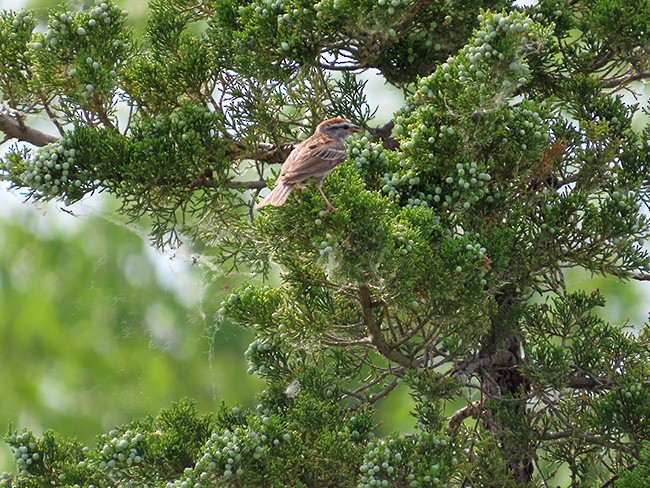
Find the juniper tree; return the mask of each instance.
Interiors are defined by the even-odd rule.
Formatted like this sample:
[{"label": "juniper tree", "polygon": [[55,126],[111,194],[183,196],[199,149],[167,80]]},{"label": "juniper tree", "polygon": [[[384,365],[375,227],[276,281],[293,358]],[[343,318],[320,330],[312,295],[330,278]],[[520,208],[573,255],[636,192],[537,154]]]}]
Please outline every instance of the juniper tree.
[{"label": "juniper tree", "polygon": [[[138,39],[124,22],[126,14],[108,0],[75,11],[52,8],[42,29],[30,11],[1,13],[0,129],[15,143],[1,161],[3,177],[33,200],[58,199],[69,205],[92,193],[107,192],[118,198],[125,218],[150,222],[151,239],[159,247],[191,242],[222,268],[256,275],[224,301],[217,320],[231,320],[254,331],[256,339],[246,352],[251,371],[267,381],[256,410],[222,406],[213,416],[200,416],[188,400],[165,409],[157,416],[115,428],[90,448],[50,431],[39,438],[24,430],[7,435],[17,459],[17,473],[5,476],[3,486],[395,486],[550,486],[560,468],[570,473],[570,486],[642,486],[648,483],[650,424],[650,354],[647,329],[603,321],[596,311],[606,303],[598,290],[567,291],[563,272],[571,267],[621,279],[649,280],[650,259],[642,244],[648,233],[650,129],[639,105],[626,103],[621,94],[649,76],[650,4],[628,0],[543,0],[524,10],[504,1],[358,0],[218,0],[195,2],[153,0],[144,37]],[[330,174],[323,187],[339,212],[323,215],[322,197],[311,187],[282,207],[252,211],[256,199],[267,191],[291,148],[325,118],[344,116],[363,128],[348,144],[349,159]],[[412,391],[415,432],[377,437],[373,409],[402,382]],[[373,70],[404,93],[405,103],[383,126],[372,121],[385,109],[368,104],[362,73]],[[34,115],[52,122],[52,134],[34,128]],[[265,279],[274,269],[280,272],[279,284]]]}]

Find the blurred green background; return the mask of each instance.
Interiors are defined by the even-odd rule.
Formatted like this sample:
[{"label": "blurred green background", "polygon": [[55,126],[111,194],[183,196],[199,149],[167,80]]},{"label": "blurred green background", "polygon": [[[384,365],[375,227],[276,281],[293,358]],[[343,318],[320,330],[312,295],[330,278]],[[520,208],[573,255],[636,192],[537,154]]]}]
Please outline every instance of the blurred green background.
[{"label": "blurred green background", "polygon": [[[222,400],[230,404],[255,405],[255,394],[264,387],[258,378],[246,374],[247,366],[243,354],[253,336],[229,323],[218,323],[216,312],[224,295],[244,279],[194,265],[192,249],[183,248],[164,252],[149,247],[144,226],[126,225],[115,218],[117,203],[100,194],[65,210],[57,203],[35,205],[8,191],[5,184],[0,189],[0,384],[0,435],[10,427],[31,429],[38,433],[51,428],[93,444],[95,437],[118,424],[151,414],[185,396],[196,401],[201,412],[212,412]],[[592,290],[598,286],[608,299],[608,308],[603,312],[610,321],[640,323],[645,320],[648,292],[634,283],[622,285],[616,281],[595,280],[573,271],[567,276],[571,287]],[[382,424],[381,431],[408,431],[413,428],[408,391],[396,390],[379,406],[378,419]],[[377,124],[387,121],[402,99],[376,78],[371,81],[369,92],[371,100],[382,100]],[[136,29],[141,32],[147,7],[143,1],[121,2]],[[8,448],[0,442],[0,471],[11,470],[14,462]],[[0,0],[0,9],[21,9],[27,2]],[[41,13],[55,1],[28,2]]]}]

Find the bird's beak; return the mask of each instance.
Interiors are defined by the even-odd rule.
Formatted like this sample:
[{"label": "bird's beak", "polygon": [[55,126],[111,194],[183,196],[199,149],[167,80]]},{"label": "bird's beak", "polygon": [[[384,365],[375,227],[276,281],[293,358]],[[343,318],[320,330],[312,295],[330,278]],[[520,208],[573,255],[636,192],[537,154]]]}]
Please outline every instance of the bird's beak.
[{"label": "bird's beak", "polygon": [[359,132],[359,127],[355,125],[351,125],[350,132],[355,133]]}]

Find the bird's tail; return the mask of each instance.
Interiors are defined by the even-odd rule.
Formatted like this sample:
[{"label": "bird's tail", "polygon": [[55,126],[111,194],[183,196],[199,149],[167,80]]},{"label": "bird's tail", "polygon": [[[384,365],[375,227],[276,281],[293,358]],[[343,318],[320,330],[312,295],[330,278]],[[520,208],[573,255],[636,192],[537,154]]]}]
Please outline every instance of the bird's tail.
[{"label": "bird's tail", "polygon": [[293,185],[285,184],[280,183],[276,185],[269,195],[268,195],[257,204],[255,208],[258,209],[267,205],[279,206],[283,205],[286,201],[293,188]]}]

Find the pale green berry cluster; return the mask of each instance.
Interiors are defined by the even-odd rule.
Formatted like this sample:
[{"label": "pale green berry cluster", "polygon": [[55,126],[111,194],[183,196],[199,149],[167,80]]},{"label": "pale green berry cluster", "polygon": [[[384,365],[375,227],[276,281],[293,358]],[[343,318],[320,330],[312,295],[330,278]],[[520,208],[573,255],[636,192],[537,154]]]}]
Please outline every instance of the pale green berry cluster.
[{"label": "pale green berry cluster", "polygon": [[488,183],[491,179],[490,174],[485,171],[481,171],[476,162],[456,163],[455,172],[451,174],[444,179],[444,186],[436,186],[434,193],[433,202],[445,208],[459,206],[466,210],[478,202],[484,197],[487,203],[493,202],[493,197],[489,194],[489,188]]},{"label": "pale green berry cluster", "polygon": [[[389,196],[398,200],[401,198],[401,192],[404,191],[408,194],[412,194],[415,186],[419,185],[421,180],[419,175],[412,169],[407,169],[404,173],[397,171],[398,172],[385,173],[382,177],[383,184],[384,183],[381,190]],[[431,200],[432,196],[429,198],[423,194],[418,194],[417,198],[421,200],[424,205],[428,207],[427,200]],[[400,166],[404,166],[406,164],[407,160],[402,153],[400,156]],[[414,206],[419,206],[414,204],[414,200],[408,203]]]},{"label": "pale green berry cluster", "polygon": [[42,455],[38,450],[32,434],[28,432],[20,434],[13,434],[9,436],[9,442],[12,448],[17,469],[22,476],[26,476],[29,472],[30,467],[34,464],[37,464]]},{"label": "pale green berry cluster", "polygon": [[[478,17],[481,22],[481,28],[475,32],[475,39],[469,44],[464,46],[458,56],[448,59],[446,63],[442,64],[434,74],[421,80],[417,91],[420,96],[431,98],[435,97],[437,82],[441,76],[446,82],[455,81],[461,83],[470,82],[480,82],[479,91],[484,94],[494,87],[494,80],[490,79],[493,69],[490,63],[495,59],[506,62],[516,56],[520,55],[519,51],[533,49],[531,37],[535,37],[532,31],[533,20],[517,11],[512,11],[508,15],[498,14],[483,14]],[[518,57],[510,62],[507,70],[500,70],[497,75],[501,77],[505,75],[500,88],[509,92],[518,85],[526,83],[529,77],[529,66]],[[520,46],[517,52],[510,52],[513,48],[511,43],[504,43],[503,38],[507,35],[517,35]]]},{"label": "pale green berry cluster", "polygon": [[[259,256],[259,254],[254,252],[247,252],[244,254],[245,258],[244,264],[250,269],[253,270],[252,273],[257,274],[258,270],[262,270],[265,265],[265,259]],[[217,171],[213,171],[212,176],[215,181],[219,181],[219,175]]]},{"label": "pale green berry cluster", "polygon": [[268,368],[264,362],[264,357],[272,352],[273,347],[271,343],[255,340],[250,343],[244,354],[250,365],[247,370],[248,374],[253,374],[257,372],[261,374],[264,374],[268,372]]},{"label": "pale green berry cluster", "polygon": [[349,153],[357,171],[361,171],[369,166],[382,166],[388,163],[388,156],[382,145],[377,143],[373,143],[366,135],[360,138],[351,138],[347,144]]},{"label": "pale green berry cluster", "polygon": [[406,255],[411,252],[415,243],[413,239],[408,238],[408,229],[405,225],[401,224],[397,224],[395,227],[395,236],[398,242],[399,250],[402,255]]},{"label": "pale green berry cluster", "polygon": [[[458,463],[458,459],[452,455],[450,437],[445,435],[439,435],[423,432],[420,436],[416,436],[415,441],[414,450],[421,452],[427,452],[427,459],[439,459],[439,461],[426,465],[419,464],[417,465],[410,460],[408,464],[410,473],[406,478],[412,488],[439,488],[449,486],[443,480],[449,476],[444,473],[449,471],[448,466],[453,466]],[[434,453],[438,453],[437,457]]]},{"label": "pale green berry cluster", "polygon": [[136,433],[131,430],[127,430],[123,434],[119,435],[114,431],[109,432],[109,434],[101,437],[104,443],[100,451],[102,459],[99,465],[100,469],[107,469],[112,471],[143,462],[140,447],[144,437],[141,433]]},{"label": "pale green berry cluster", "polygon": [[388,14],[391,15],[395,13],[396,9],[404,8],[412,5],[415,2],[412,0],[377,0],[377,3],[380,7],[385,8]]},{"label": "pale green berry cluster", "polygon": [[394,126],[393,131],[395,135],[399,136],[403,136],[407,135],[405,124],[406,120],[404,116],[410,114],[417,106],[410,104],[405,107],[397,111],[394,118]]},{"label": "pale green berry cluster", "polygon": [[547,107],[546,102],[542,101],[537,108],[533,108],[533,104],[525,103],[519,106],[512,107],[508,116],[508,122],[504,129],[511,133],[501,141],[505,144],[516,141],[520,149],[524,151],[529,149],[529,145],[533,140],[533,144],[545,144],[549,137],[547,123],[539,112]]},{"label": "pale green berry cluster", "polygon": [[629,411],[637,410],[640,406],[648,404],[648,398],[650,395],[650,391],[648,390],[648,386],[640,382],[636,382],[627,385],[621,388],[612,396],[618,409],[611,412],[612,419],[618,419],[618,421],[629,422],[630,415]]},{"label": "pale green berry cluster", "polygon": [[[285,24],[291,25],[291,24],[297,22],[294,20],[300,17],[309,17],[313,16],[313,11],[306,7],[301,9],[299,8],[287,9],[286,12],[282,12],[281,9],[276,9],[281,12],[277,14],[277,22],[278,26]],[[284,8],[284,4],[282,7]],[[283,48],[285,50],[289,50]]]},{"label": "pale green berry cluster", "polygon": [[[265,17],[271,15],[277,15],[283,13],[285,9],[285,2],[282,0],[261,0],[258,4],[253,7],[252,6],[253,10],[258,17]],[[240,15],[245,15],[248,7],[244,6],[240,6],[239,11]]]},{"label": "pale green berry cluster", "polygon": [[[92,33],[99,23],[110,24],[116,22],[122,17],[127,16],[127,12],[121,10],[119,6],[109,4],[100,0],[95,0],[95,7],[86,12],[81,11],[79,12],[68,11],[60,14],[58,18],[50,19],[48,29],[44,34],[43,41],[53,47],[57,46],[63,37],[68,37],[72,34],[82,37]],[[31,46],[36,49],[43,46]],[[120,43],[116,46],[114,43],[114,47],[120,47]],[[123,46],[126,50],[129,46],[125,45]]]},{"label": "pale green berry cluster", "polygon": [[[375,439],[375,433],[369,430],[368,431],[367,417],[353,415],[347,421],[343,430],[338,432],[337,435],[342,438],[349,436],[352,440],[359,441],[363,441]],[[335,393],[328,389],[327,396],[331,396]]]},{"label": "pale green berry cluster", "polygon": [[[486,249],[479,243],[473,243],[461,244],[459,243],[456,249],[458,253],[458,260],[452,264],[457,264],[453,270],[456,274],[463,273],[468,268],[474,270],[478,269],[480,270],[478,274],[481,278],[480,281],[481,285],[485,285],[487,282],[483,277],[489,270],[489,268],[479,264],[482,263],[488,258]],[[418,383],[418,378],[414,378],[414,383]]]},{"label": "pale green berry cluster", "polygon": [[623,396],[628,400],[632,400],[634,398],[640,398],[641,394],[644,389],[644,384],[637,382],[626,387],[622,389]]},{"label": "pale green berry cluster", "polygon": [[36,191],[40,197],[45,199],[66,196],[67,200],[72,201],[76,200],[85,193],[93,188],[96,184],[90,181],[91,177],[89,171],[80,169],[76,161],[76,151],[64,137],[56,142],[37,149],[31,157],[25,161],[25,169],[22,175],[23,183]]},{"label": "pale green berry cluster", "polygon": [[227,309],[228,305],[231,305],[237,302],[240,298],[238,294],[236,293],[231,293],[226,300],[222,301],[220,305],[220,307],[217,312],[218,315],[222,317],[226,315],[227,313]]},{"label": "pale green berry cluster", "polygon": [[[624,194],[616,190],[611,193],[611,199],[615,204],[617,208],[621,211],[628,212],[635,212],[639,211],[641,207],[641,203],[637,195],[633,192],[628,192]],[[637,226],[638,228],[633,230],[639,230],[641,226]]]},{"label": "pale green berry cluster", "polygon": [[[329,233],[326,233],[323,239],[319,240],[317,239],[312,241],[312,246],[319,251],[320,256],[328,256],[340,247],[337,237]],[[322,219],[316,219],[315,224],[318,225],[322,225]]]},{"label": "pale green berry cluster", "polygon": [[408,240],[404,240],[404,243],[400,250],[401,254],[405,255],[409,254],[412,250],[414,243],[415,242],[411,239]]},{"label": "pale green berry cluster", "polygon": [[[242,298],[247,299],[259,292],[260,291],[252,286],[248,286],[237,293],[231,293],[226,299],[221,302],[217,311],[218,316],[223,319],[231,311],[236,310]],[[268,292],[272,288],[268,286],[264,286],[261,291]]]},{"label": "pale green berry cluster", "polygon": [[469,55],[469,59],[472,63],[498,56],[500,53],[492,47],[492,44],[497,43],[502,35],[517,35],[524,44],[530,40],[526,35],[530,33],[533,21],[529,17],[518,11],[514,10],[507,15],[499,13],[491,13],[479,15],[478,19],[481,23],[481,29],[475,32],[475,37],[472,45],[466,45],[461,51]]},{"label": "pale green berry cluster", "polygon": [[[478,20],[482,22],[481,29],[476,32],[473,44],[465,46],[461,52],[465,54],[469,62],[469,72],[479,79],[485,77],[479,66],[482,61],[494,58],[504,61],[506,53],[500,51],[495,45],[504,34],[517,35],[522,36],[529,32],[533,21],[519,12],[513,11],[507,15],[497,14],[480,15]],[[521,61],[514,61],[509,66],[509,77],[513,78],[520,84],[526,83],[529,72],[527,64]],[[528,37],[520,37],[524,44],[528,42]]]},{"label": "pale green berry cluster", "polygon": [[277,333],[278,331],[277,337],[282,341],[286,340],[289,335],[290,329],[284,321],[286,317],[281,313],[276,311],[271,314],[271,318],[274,324],[277,324]]},{"label": "pale green berry cluster", "polygon": [[487,203],[494,202],[494,197],[490,193],[489,182],[491,178],[490,174],[484,170],[475,162],[456,163],[455,171],[448,176],[433,189],[433,193],[426,193],[419,191],[414,195],[414,189],[420,182],[420,178],[412,168],[403,173],[388,173],[383,176],[384,185],[382,191],[392,197],[400,200],[402,192],[409,195],[404,204],[411,207],[441,207],[445,209],[460,207],[467,210],[484,198]]},{"label": "pale green berry cluster", "polygon": [[402,474],[402,472],[405,467],[404,457],[395,440],[378,439],[369,443],[368,450],[359,469],[361,476],[357,488],[386,487],[391,486],[391,480]]},{"label": "pale green berry cluster", "polygon": [[14,17],[10,24],[3,22],[0,32],[0,39],[4,39],[8,38],[12,40],[17,39],[19,35],[16,31],[22,28],[26,28],[31,30],[33,22],[34,22],[32,12],[26,10],[22,10],[14,14],[13,12],[4,12],[5,15],[14,15]]},{"label": "pale green berry cluster", "polygon": [[95,0],[95,7],[89,11],[90,19],[89,24],[90,28],[96,26],[96,22],[91,22],[96,19],[103,22],[107,23],[111,23],[111,15],[120,15],[125,17],[129,14],[127,12],[120,9],[118,5],[113,5],[112,7],[107,3],[101,0]]},{"label": "pale green berry cluster", "polygon": [[[187,468],[184,477],[172,483],[166,484],[167,488],[185,488],[212,487],[220,479],[243,475],[246,471],[254,468],[258,460],[268,451],[274,447],[291,440],[291,435],[285,432],[278,435],[276,431],[276,426],[270,427],[271,421],[268,415],[264,414],[260,417],[261,423],[259,429],[253,430],[249,427],[237,427],[231,430],[227,429],[219,433],[213,433],[207,442],[202,456],[193,468]],[[233,408],[233,414],[240,415],[239,409]]]}]

